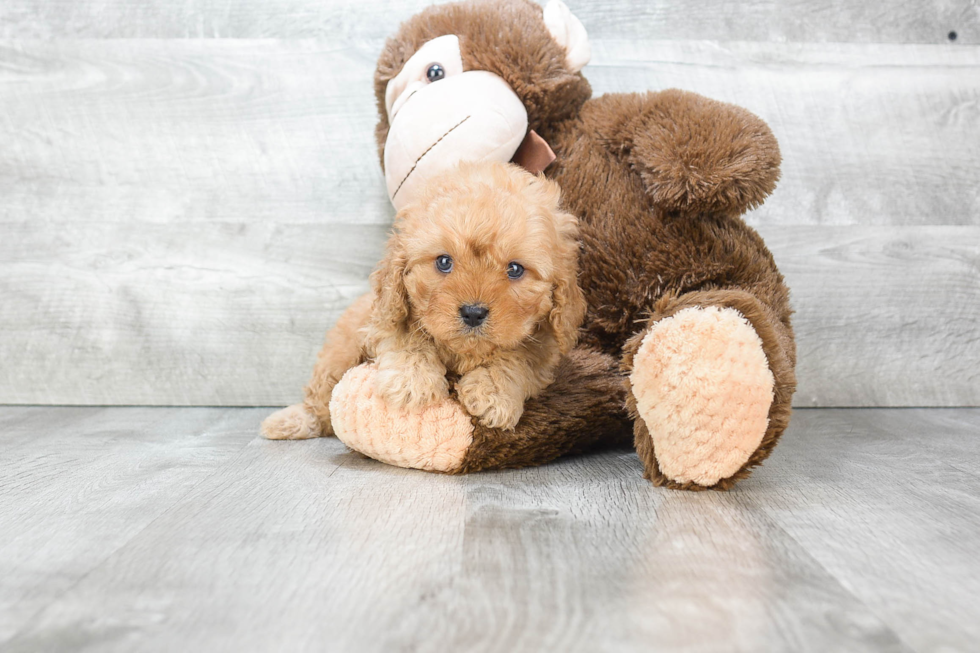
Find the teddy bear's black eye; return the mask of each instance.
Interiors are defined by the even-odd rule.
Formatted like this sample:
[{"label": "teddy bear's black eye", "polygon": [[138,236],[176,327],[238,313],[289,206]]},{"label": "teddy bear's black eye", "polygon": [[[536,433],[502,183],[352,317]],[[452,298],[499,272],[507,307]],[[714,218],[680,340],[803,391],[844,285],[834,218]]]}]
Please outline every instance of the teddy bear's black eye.
[{"label": "teddy bear's black eye", "polygon": [[445,71],[442,65],[438,63],[433,63],[428,66],[426,73],[426,76],[429,82],[439,81],[445,77]]},{"label": "teddy bear's black eye", "polygon": [[507,271],[507,275],[510,279],[514,280],[518,279],[522,277],[525,271],[524,267],[518,263],[514,262],[510,262],[508,266]]},{"label": "teddy bear's black eye", "polygon": [[440,255],[435,259],[435,263],[436,267],[440,272],[447,273],[451,272],[453,265],[453,261],[451,257],[447,255]]}]

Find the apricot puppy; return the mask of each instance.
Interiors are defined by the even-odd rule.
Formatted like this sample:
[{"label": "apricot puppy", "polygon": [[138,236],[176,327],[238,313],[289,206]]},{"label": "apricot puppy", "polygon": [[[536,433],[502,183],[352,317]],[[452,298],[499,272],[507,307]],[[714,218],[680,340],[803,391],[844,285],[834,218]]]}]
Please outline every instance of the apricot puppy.
[{"label": "apricot puppy", "polygon": [[417,409],[449,396],[451,373],[461,405],[489,428],[513,429],[520,419],[525,400],[535,396],[553,381],[557,360],[573,347],[587,307],[577,281],[578,244],[576,218],[560,209],[560,191],[557,184],[508,163],[461,163],[459,168],[429,181],[416,200],[398,212],[385,256],[371,277],[372,292],[351,305],[328,335],[302,403],[279,411],[263,422],[263,434],[270,439],[299,439],[333,434],[328,407],[333,387],[350,367],[373,358],[379,368],[376,390],[390,406]]}]

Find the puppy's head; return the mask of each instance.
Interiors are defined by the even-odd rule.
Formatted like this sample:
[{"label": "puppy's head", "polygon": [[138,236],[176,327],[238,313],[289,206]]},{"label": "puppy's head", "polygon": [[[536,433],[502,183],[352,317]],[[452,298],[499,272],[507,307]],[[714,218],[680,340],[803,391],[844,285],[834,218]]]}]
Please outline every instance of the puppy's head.
[{"label": "puppy's head", "polygon": [[497,348],[511,348],[545,330],[551,332],[563,354],[575,344],[577,330],[585,314],[585,301],[577,283],[577,219],[559,208],[560,190],[556,184],[509,164],[481,162],[460,164],[458,169],[430,180],[415,202],[399,211],[386,256],[371,278],[375,294],[375,325],[384,330],[423,328],[433,339],[459,354],[482,354]]}]

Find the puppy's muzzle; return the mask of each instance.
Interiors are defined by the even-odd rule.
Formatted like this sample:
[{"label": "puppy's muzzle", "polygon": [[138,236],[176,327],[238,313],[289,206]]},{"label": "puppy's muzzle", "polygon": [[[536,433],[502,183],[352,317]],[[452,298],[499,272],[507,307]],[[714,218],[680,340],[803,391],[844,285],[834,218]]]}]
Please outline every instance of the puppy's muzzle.
[{"label": "puppy's muzzle", "polygon": [[465,325],[471,328],[476,328],[480,326],[485,322],[490,310],[484,306],[473,304],[468,304],[460,307],[459,312],[461,318]]}]

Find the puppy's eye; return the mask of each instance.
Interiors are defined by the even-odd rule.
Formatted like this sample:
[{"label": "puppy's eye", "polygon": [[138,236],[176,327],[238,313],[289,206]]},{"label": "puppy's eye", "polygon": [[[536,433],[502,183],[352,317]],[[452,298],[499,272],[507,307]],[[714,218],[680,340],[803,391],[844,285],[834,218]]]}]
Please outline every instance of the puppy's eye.
[{"label": "puppy's eye", "polygon": [[507,271],[507,275],[510,279],[515,280],[521,278],[524,274],[525,270],[523,266],[515,262],[511,262],[508,266]]},{"label": "puppy's eye", "polygon": [[440,272],[447,273],[451,272],[453,265],[453,261],[451,257],[447,255],[439,255],[435,260],[435,266]]},{"label": "puppy's eye", "polygon": [[445,77],[445,70],[440,63],[431,63],[426,70],[426,76],[429,82],[439,81]]}]

